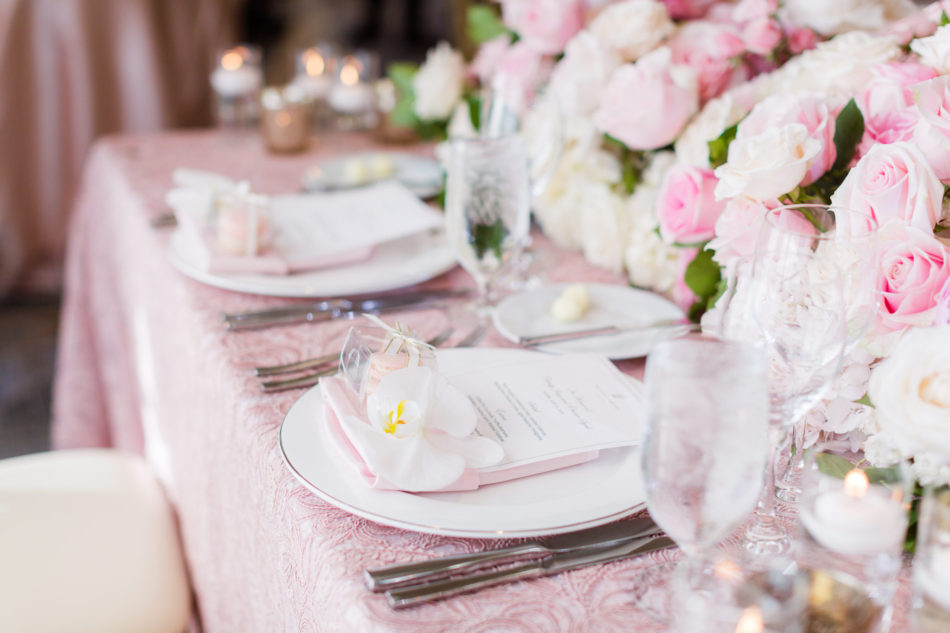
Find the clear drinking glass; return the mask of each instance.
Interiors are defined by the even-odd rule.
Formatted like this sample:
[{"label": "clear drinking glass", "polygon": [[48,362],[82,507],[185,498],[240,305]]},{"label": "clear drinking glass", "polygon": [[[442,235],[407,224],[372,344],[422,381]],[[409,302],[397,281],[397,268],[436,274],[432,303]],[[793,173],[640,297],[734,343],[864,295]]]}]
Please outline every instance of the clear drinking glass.
[{"label": "clear drinking glass", "polygon": [[[845,313],[845,356],[853,349],[869,330],[878,312],[880,301],[879,279],[880,255],[878,245],[877,222],[867,214],[841,207],[818,204],[802,204],[779,207],[766,213],[757,240],[756,249],[785,255],[815,257],[812,261],[825,262],[823,268],[829,271],[836,269],[841,278],[841,290]],[[794,502],[798,500],[803,459],[805,425],[801,421],[794,430],[790,451],[778,466],[777,493],[784,500]],[[811,265],[820,275],[821,263]]]},{"label": "clear drinking glass", "polygon": [[498,138],[452,139],[447,175],[445,208],[447,237],[462,267],[475,278],[479,291],[478,311],[487,316],[487,309],[496,299],[493,285],[500,271],[510,259],[517,256],[527,237],[530,225],[530,199],[528,166],[523,138],[513,135]]},{"label": "clear drinking glass", "polygon": [[950,630],[950,486],[931,487],[926,488],[920,509],[914,564],[913,601],[911,620],[913,633],[936,633]]},{"label": "clear drinking glass", "polygon": [[744,520],[753,509],[760,491],[767,450],[768,397],[765,362],[761,350],[745,343],[697,338],[664,341],[649,354],[646,366],[647,431],[643,447],[642,465],[649,513],[688,555],[673,577],[676,602],[704,601],[718,592],[712,564],[712,549]]}]

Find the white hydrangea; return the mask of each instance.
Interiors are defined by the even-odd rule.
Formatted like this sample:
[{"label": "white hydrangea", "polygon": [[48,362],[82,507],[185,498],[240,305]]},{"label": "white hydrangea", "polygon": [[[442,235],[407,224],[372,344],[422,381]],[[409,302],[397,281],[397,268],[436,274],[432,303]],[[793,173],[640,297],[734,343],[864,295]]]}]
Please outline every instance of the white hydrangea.
[{"label": "white hydrangea", "polygon": [[677,249],[665,243],[657,233],[656,201],[660,184],[666,172],[676,161],[674,152],[659,152],[653,156],[651,162],[643,172],[641,182],[628,200],[626,206],[628,217],[629,230],[624,259],[629,279],[634,285],[663,293],[670,292],[677,278],[679,263],[679,253]]},{"label": "white hydrangea", "polygon": [[629,229],[627,223],[624,200],[612,191],[606,183],[589,183],[583,192],[583,205],[580,215],[580,237],[582,250],[586,259],[593,264],[618,273],[623,269],[625,244]]}]

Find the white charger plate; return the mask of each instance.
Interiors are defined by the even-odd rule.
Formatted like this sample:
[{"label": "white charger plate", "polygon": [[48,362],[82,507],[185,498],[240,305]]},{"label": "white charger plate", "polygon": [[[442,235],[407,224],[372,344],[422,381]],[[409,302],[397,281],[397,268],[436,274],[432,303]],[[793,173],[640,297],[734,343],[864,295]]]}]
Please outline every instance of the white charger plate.
[{"label": "white charger plate", "polygon": [[169,257],[172,264],[185,275],[205,284],[234,291],[264,295],[288,297],[327,297],[378,292],[400,288],[425,281],[451,269],[456,265],[456,257],[449,247],[443,230],[424,232],[379,245],[370,259],[354,264],[286,275],[244,274],[219,274],[206,271],[188,258],[188,250],[181,245],[182,236],[179,229],[172,235],[169,246]]},{"label": "white charger plate", "polygon": [[[552,316],[550,310],[552,304],[569,284],[553,284],[507,297],[499,303],[493,315],[495,327],[505,338],[518,343],[520,337],[583,330],[604,326],[633,324],[685,318],[684,313],[672,302],[656,294],[624,285],[586,283],[591,305],[581,319],[567,323]],[[645,356],[658,342],[680,333],[675,327],[637,332],[625,332],[546,344],[535,349],[556,353],[588,353],[601,354],[613,360]]]},{"label": "white charger plate", "polygon": [[[287,466],[305,486],[327,502],[354,514],[385,525],[432,534],[480,538],[526,537],[561,533],[604,524],[635,513],[644,507],[645,499],[638,448],[630,447],[605,450],[594,461],[533,476],[486,486],[473,491],[436,493],[410,493],[367,488],[328,440],[323,421],[323,403],[319,388],[315,387],[306,392],[287,413],[280,430],[280,448]],[[452,371],[521,360],[538,352],[507,349],[465,348],[438,351],[439,370],[451,377]]]},{"label": "white charger plate", "polygon": [[364,161],[370,168],[377,157],[384,156],[392,163],[393,174],[385,179],[394,179],[398,181],[420,198],[429,198],[435,196],[443,189],[443,169],[436,160],[411,154],[398,152],[370,151],[342,155],[316,162],[307,169],[304,175],[302,185],[306,191],[319,191],[348,186],[346,179],[346,167],[349,161],[356,160]]}]

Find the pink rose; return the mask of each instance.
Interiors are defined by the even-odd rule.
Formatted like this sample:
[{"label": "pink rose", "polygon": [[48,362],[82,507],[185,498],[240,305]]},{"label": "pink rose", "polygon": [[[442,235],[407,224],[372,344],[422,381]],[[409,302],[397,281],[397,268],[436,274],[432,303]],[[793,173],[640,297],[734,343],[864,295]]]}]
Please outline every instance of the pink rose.
[{"label": "pink rose", "polygon": [[776,20],[766,17],[762,17],[749,22],[742,28],[742,39],[747,49],[752,53],[765,56],[772,52],[782,40],[784,34],[782,28]]},{"label": "pink rose", "polygon": [[907,141],[885,145],[875,145],[851,170],[831,199],[833,205],[849,208],[872,217],[880,227],[895,219],[932,235],[934,226],[941,219],[943,187],[921,152]]},{"label": "pink rose", "polygon": [[490,50],[489,54],[494,66],[484,69],[486,76],[482,81],[494,91],[501,93],[513,110],[520,113],[532,101],[536,88],[549,76],[551,69],[551,63],[522,41],[519,41],[500,51]]},{"label": "pink rose", "polygon": [[739,24],[744,23],[770,16],[778,10],[778,4],[777,0],[742,0],[732,8],[732,19]]},{"label": "pink rose", "polygon": [[937,297],[937,307],[934,320],[933,325],[943,325],[950,324],[950,279],[947,280]]},{"label": "pink rose", "polygon": [[686,22],[669,41],[674,63],[690,66],[696,71],[699,78],[700,99],[704,102],[719,95],[728,88],[748,78],[744,65],[736,64],[736,58],[745,51],[745,45],[739,35],[732,26],[704,21]]},{"label": "pink rose", "polygon": [[613,53],[604,49],[590,32],[586,30],[580,33],[568,43],[563,57],[554,68],[549,85],[550,92],[556,96],[563,113],[569,116],[579,116],[588,117],[599,105],[602,93],[611,75],[620,63],[619,58]]},{"label": "pink rose", "polygon": [[690,117],[697,111],[698,103],[695,74],[690,69],[676,66],[671,63],[669,49],[662,47],[632,64],[625,64],[614,72],[604,92],[603,100],[594,115],[594,122],[598,129],[625,143],[630,148],[640,150],[656,149],[669,144],[674,140]]},{"label": "pink rose", "polygon": [[794,55],[810,50],[816,47],[817,43],[817,36],[811,29],[804,27],[790,27],[786,35],[790,52]]},{"label": "pink rose", "polygon": [[932,234],[897,222],[892,222],[880,230],[882,242],[882,262],[879,286],[882,293],[882,302],[877,321],[886,329],[897,330],[910,326],[932,325],[937,310],[936,298],[950,278],[950,253]]},{"label": "pink rose", "polygon": [[916,108],[920,116],[913,138],[914,142],[921,150],[941,182],[950,185],[950,75],[944,75],[921,83],[915,86]]},{"label": "pink rose", "polygon": [[758,236],[765,213],[769,208],[773,208],[779,204],[776,200],[767,204],[747,197],[736,197],[728,200],[726,206],[715,223],[715,236],[707,247],[715,252],[714,261],[729,269],[737,259],[753,256]]},{"label": "pink rose", "polygon": [[855,99],[864,119],[865,131],[857,152],[858,157],[865,155],[875,144],[888,144],[911,139],[918,122],[919,115],[913,106],[913,93],[906,87],[935,75],[933,70],[918,64],[885,64],[874,69],[874,78]]},{"label": "pink rose", "polygon": [[929,18],[924,12],[917,12],[907,17],[902,19],[888,24],[881,34],[893,36],[896,39],[898,44],[903,46],[909,44],[911,40],[932,35],[935,31],[937,27],[937,23]]},{"label": "pink rose", "polygon": [[584,4],[582,0],[504,0],[502,7],[504,23],[519,35],[520,40],[540,54],[556,54],[562,52],[567,43],[582,27]]},{"label": "pink rose", "polygon": [[815,181],[833,165],[836,155],[834,140],[835,125],[833,116],[828,107],[820,96],[801,93],[792,95],[780,94],[768,97],[755,106],[747,117],[738,126],[736,139],[740,140],[759,135],[771,129],[780,128],[793,123],[803,124],[808,132],[808,136],[820,143],[820,149],[817,154],[810,162],[805,175],[800,184],[806,185]]},{"label": "pink rose", "polygon": [[715,4],[717,0],[663,0],[669,12],[671,18],[679,20],[686,19],[693,19],[701,17],[709,10],[710,6]]},{"label": "pink rose", "polygon": [[496,37],[482,44],[479,48],[477,53],[470,66],[469,71],[484,85],[490,84],[491,79],[502,60],[508,50],[511,38],[507,33]]},{"label": "pink rose", "polygon": [[716,222],[727,202],[715,200],[714,192],[717,180],[711,170],[677,163],[667,171],[658,193],[657,206],[660,234],[664,241],[668,243],[694,244],[708,240],[714,236]]}]

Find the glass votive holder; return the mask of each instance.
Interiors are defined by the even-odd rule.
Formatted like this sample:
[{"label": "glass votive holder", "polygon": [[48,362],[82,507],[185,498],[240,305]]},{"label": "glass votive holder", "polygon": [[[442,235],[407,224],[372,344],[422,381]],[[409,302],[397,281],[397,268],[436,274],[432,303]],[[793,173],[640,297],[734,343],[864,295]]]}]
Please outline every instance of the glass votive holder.
[{"label": "glass votive holder", "polygon": [[891,604],[901,566],[911,489],[913,481],[903,464],[889,468],[852,468],[844,458],[818,451],[808,453],[802,480],[802,496],[799,509],[800,530],[799,555],[804,564],[825,570],[840,578],[850,578],[879,610],[878,615],[866,628],[853,629],[854,633],[875,633],[886,630],[889,623]]},{"label": "glass votive holder", "polygon": [[291,84],[301,90],[310,110],[311,127],[314,130],[326,127],[332,122],[332,113],[327,102],[330,92],[336,81],[339,58],[338,48],[332,43],[322,42],[297,51],[295,58],[295,72]]},{"label": "glass votive holder", "polygon": [[309,131],[309,113],[306,100],[301,90],[296,85],[290,85],[283,88],[267,88],[261,94],[262,113],[261,128],[265,143],[269,151],[279,153],[291,153],[303,150],[308,143]]},{"label": "glass votive holder", "polygon": [[348,333],[342,348],[340,365],[343,374],[350,386],[359,396],[361,405],[365,405],[366,398],[375,390],[381,380],[386,374],[401,369],[418,366],[436,368],[437,364],[434,348],[420,339],[417,333],[404,324],[397,322],[390,325],[386,324],[376,325],[369,324],[352,327]]},{"label": "glass votive holder", "polygon": [[219,52],[216,65],[211,74],[210,81],[215,97],[215,113],[218,124],[227,129],[242,131],[249,130],[258,117],[258,105],[259,95],[263,82],[260,47],[242,44]]},{"label": "glass votive holder", "polygon": [[950,631],[950,486],[926,488],[919,512],[913,582],[913,603],[911,615],[912,629],[915,633],[934,633]]},{"label": "glass votive holder", "polygon": [[366,130],[375,127],[377,118],[376,97],[374,86],[379,74],[379,59],[376,52],[361,50],[342,57],[339,62],[335,82],[330,91],[328,99],[329,104],[336,116],[336,125],[338,129],[346,131],[357,130]]}]

